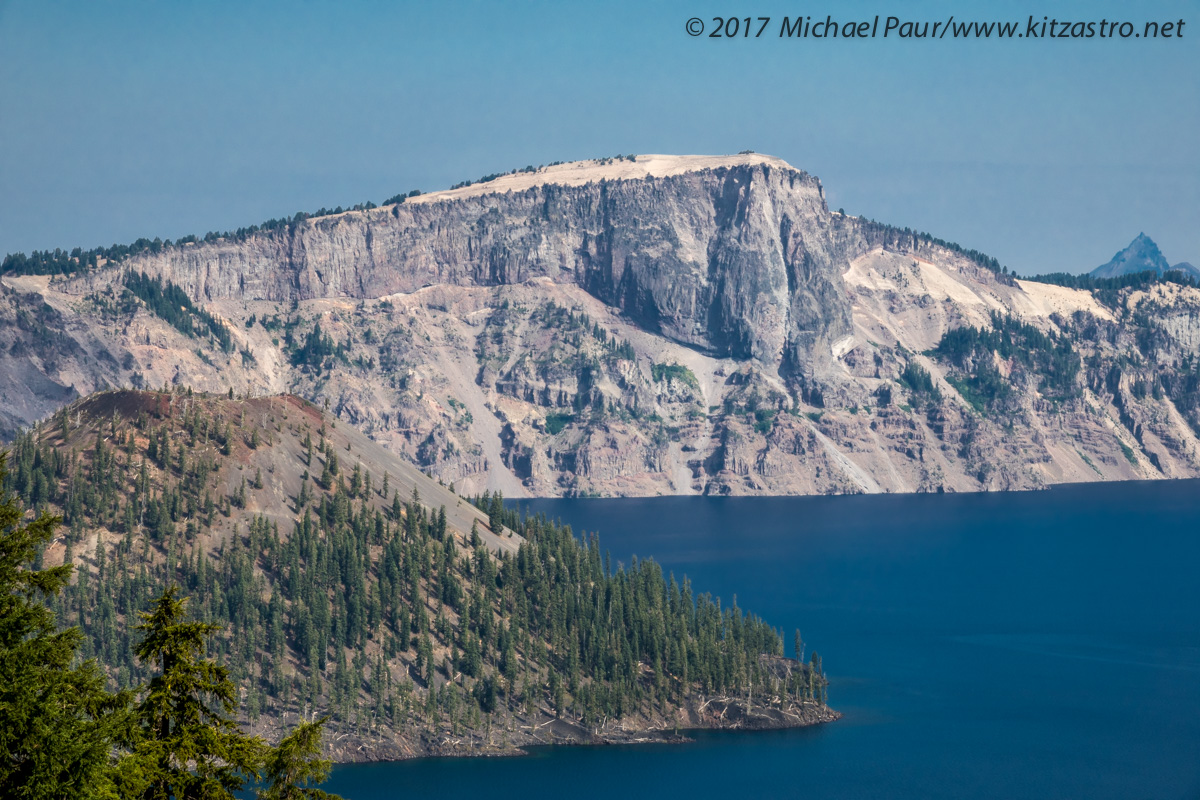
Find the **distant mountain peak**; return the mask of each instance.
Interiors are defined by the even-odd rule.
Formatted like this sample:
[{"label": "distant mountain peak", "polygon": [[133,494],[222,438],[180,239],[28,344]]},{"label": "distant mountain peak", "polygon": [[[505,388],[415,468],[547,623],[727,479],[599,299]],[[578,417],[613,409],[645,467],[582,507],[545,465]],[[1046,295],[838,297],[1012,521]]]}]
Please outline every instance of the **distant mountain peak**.
[{"label": "distant mountain peak", "polygon": [[1173,271],[1178,271],[1183,273],[1185,275],[1200,280],[1200,269],[1186,260],[1173,265],[1170,269]]},{"label": "distant mountain peak", "polygon": [[1162,254],[1156,243],[1143,232],[1140,232],[1127,247],[1116,253],[1110,261],[1094,269],[1090,274],[1096,277],[1107,278],[1153,270],[1161,275],[1171,270],[1170,264]]}]

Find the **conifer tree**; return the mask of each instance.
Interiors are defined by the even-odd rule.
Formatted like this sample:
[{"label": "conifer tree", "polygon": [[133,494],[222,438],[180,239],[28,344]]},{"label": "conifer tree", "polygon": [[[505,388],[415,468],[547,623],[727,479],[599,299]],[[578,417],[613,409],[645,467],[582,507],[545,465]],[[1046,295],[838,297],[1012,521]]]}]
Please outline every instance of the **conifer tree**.
[{"label": "conifer tree", "polygon": [[327,718],[323,717],[318,720],[301,724],[280,742],[267,757],[262,776],[266,787],[258,793],[259,800],[342,800],[339,796],[327,793],[311,785],[323,783],[328,777],[332,762],[319,757],[321,730]]},{"label": "conifer tree", "polygon": [[498,489],[492,496],[487,511],[489,519],[488,524],[489,529],[496,535],[500,535],[502,531],[504,514],[503,497],[501,492]]},{"label": "conifer tree", "polygon": [[160,671],[147,685],[137,710],[141,733],[132,757],[146,775],[147,788],[141,796],[146,800],[166,800],[170,798],[230,798],[258,776],[267,748],[261,740],[241,732],[233,716],[237,708],[235,683],[230,679],[228,669],[204,658],[206,639],[221,627],[215,624],[185,620],[185,600],[177,597],[177,587],[171,586],[156,600],[151,612],[142,615],[143,623],[137,627],[146,635],[134,652],[144,665],[152,665]]},{"label": "conifer tree", "polygon": [[[46,569],[31,568],[41,548],[51,539],[60,519],[46,514],[22,525],[23,511],[15,496],[0,496],[0,795],[7,798],[110,797],[116,792],[111,752],[127,720],[128,694],[109,695],[104,689],[104,677],[93,661],[75,663],[76,651],[83,637],[78,628],[56,630],[54,616],[44,603],[68,585],[72,569],[70,563]],[[0,453],[0,486],[5,485],[7,453]]]}]

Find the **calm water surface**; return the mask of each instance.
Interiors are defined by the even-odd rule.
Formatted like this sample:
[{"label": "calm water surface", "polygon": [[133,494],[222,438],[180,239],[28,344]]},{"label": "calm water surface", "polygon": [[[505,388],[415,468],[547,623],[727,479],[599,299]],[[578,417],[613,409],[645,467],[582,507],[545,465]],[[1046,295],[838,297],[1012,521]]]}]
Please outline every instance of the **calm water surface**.
[{"label": "calm water surface", "polygon": [[732,598],[787,632],[799,626],[808,645],[821,654],[831,679],[830,703],[846,715],[835,724],[800,731],[698,734],[695,744],[584,748],[543,748],[522,759],[444,759],[338,767],[326,788],[352,800],[416,797],[523,798],[550,792],[576,798],[626,796],[880,798],[1200,798],[1200,481],[1069,486],[1041,493],[813,498],[681,498],[532,501],[521,505],[601,535],[601,543],[618,561],[651,556],[702,591]]}]

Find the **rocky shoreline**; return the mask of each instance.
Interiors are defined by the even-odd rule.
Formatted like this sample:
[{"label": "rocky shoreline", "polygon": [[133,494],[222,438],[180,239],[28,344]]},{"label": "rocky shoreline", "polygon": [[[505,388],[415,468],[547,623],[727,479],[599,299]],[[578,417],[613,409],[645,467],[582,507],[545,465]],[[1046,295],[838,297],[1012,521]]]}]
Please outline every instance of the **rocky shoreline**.
[{"label": "rocky shoreline", "polygon": [[526,755],[529,748],[548,746],[594,746],[692,742],[689,732],[704,730],[779,730],[834,722],[843,715],[829,707],[812,702],[788,703],[785,708],[752,701],[748,712],[744,698],[697,698],[676,715],[648,720],[644,717],[609,722],[593,729],[571,719],[540,714],[531,725],[523,716],[509,717],[515,727],[493,728],[490,732],[434,730],[414,731],[412,736],[367,735],[362,737],[330,731],[326,737],[325,756],[339,764],[395,761],[437,757],[513,757]]}]

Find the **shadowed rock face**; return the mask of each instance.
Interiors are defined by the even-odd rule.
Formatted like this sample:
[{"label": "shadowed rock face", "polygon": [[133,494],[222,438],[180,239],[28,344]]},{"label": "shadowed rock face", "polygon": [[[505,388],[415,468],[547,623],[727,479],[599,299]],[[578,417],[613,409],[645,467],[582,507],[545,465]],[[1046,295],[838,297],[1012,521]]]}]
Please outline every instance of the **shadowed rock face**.
[{"label": "shadowed rock face", "polygon": [[807,371],[820,342],[827,343],[851,331],[850,310],[839,278],[848,266],[848,245],[836,234],[818,179],[777,162],[734,165],[664,177],[596,182],[580,186],[536,185],[524,191],[406,204],[323,219],[247,239],[185,246],[132,260],[128,267],[167,277],[200,301],[231,299],[285,301],[340,297],[374,298],[437,284],[476,286],[516,284],[539,278],[575,285],[624,312],[643,329],[714,355],[758,359],[793,374]]}]

